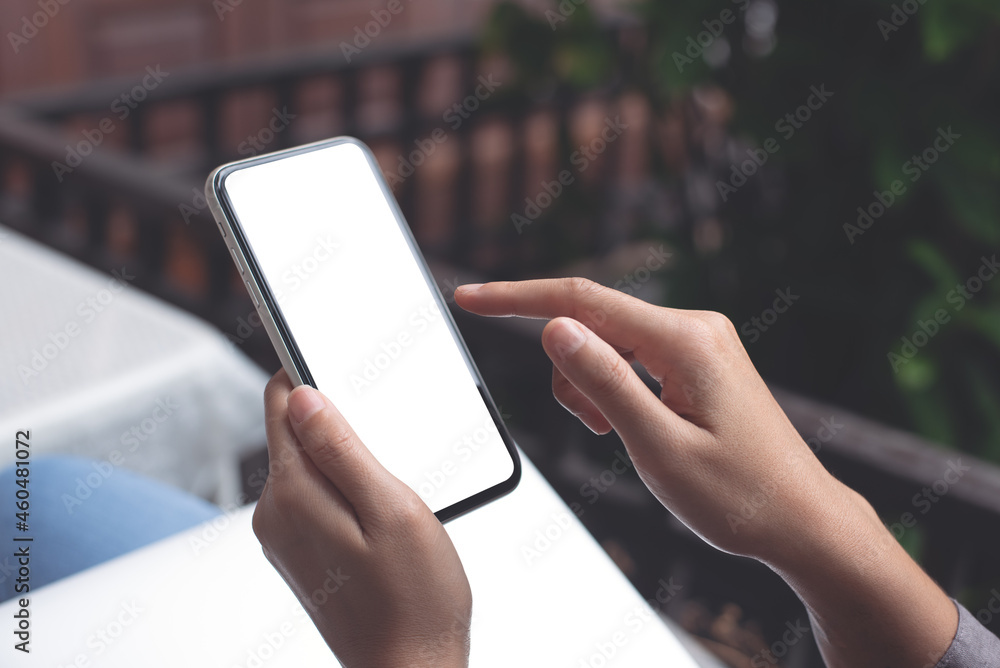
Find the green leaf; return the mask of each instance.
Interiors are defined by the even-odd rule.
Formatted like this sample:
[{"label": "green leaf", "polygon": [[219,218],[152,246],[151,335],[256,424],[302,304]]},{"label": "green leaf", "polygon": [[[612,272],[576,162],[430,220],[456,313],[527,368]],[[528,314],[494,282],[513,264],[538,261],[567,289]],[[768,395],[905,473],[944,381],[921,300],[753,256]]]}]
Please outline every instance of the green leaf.
[{"label": "green leaf", "polygon": [[925,56],[929,62],[943,62],[949,60],[959,49],[972,43],[983,23],[975,11],[963,7],[956,2],[932,1],[921,6],[920,15],[921,32]]},{"label": "green leaf", "polygon": [[948,401],[948,396],[938,381],[939,375],[935,364],[924,349],[900,368],[896,376],[897,382],[908,405],[917,432],[929,440],[951,446],[957,442],[956,432],[952,424],[953,410]]},{"label": "green leaf", "polygon": [[949,261],[934,245],[923,239],[914,239],[907,245],[907,255],[936,283],[936,291],[943,296],[947,291],[960,282],[959,276]]},{"label": "green leaf", "polygon": [[[904,528],[904,532],[897,539],[899,543],[915,562],[921,563],[925,549],[926,537],[925,530],[918,524],[908,528]],[[895,518],[889,524],[890,528],[895,523],[899,524],[899,518]]]},{"label": "green leaf", "polygon": [[897,381],[904,391],[911,394],[923,392],[933,386],[937,378],[935,364],[919,354],[903,363],[897,371]]}]

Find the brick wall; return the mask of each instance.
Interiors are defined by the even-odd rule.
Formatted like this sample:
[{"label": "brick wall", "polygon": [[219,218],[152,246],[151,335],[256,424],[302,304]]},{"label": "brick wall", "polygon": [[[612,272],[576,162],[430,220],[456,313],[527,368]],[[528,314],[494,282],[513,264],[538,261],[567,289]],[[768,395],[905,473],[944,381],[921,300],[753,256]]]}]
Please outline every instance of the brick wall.
[{"label": "brick wall", "polygon": [[398,3],[389,23],[379,30],[378,41],[429,38],[477,32],[495,0],[8,0],[0,4],[0,25],[4,38],[0,48],[0,93],[7,94],[31,89],[76,83],[97,78],[141,72],[147,65],[158,64],[167,69],[194,66],[198,63],[323,44],[335,45],[353,36],[356,28],[372,20],[371,11],[385,10],[391,1]]}]

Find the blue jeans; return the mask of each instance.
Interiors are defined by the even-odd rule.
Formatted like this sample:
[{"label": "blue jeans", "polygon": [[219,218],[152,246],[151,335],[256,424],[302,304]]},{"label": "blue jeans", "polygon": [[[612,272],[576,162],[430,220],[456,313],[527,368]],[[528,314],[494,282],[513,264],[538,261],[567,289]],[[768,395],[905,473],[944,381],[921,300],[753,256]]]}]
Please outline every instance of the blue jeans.
[{"label": "blue jeans", "polygon": [[[32,592],[49,583],[68,576],[196,525],[221,514],[220,508],[190,494],[107,463],[72,457],[42,457],[30,461],[28,486],[30,505],[26,531],[19,531],[15,494],[18,489],[14,465],[0,471],[0,556],[0,602],[15,597],[19,565],[14,553],[19,547],[30,546],[30,586]],[[13,542],[13,536],[34,538],[32,542]]]}]

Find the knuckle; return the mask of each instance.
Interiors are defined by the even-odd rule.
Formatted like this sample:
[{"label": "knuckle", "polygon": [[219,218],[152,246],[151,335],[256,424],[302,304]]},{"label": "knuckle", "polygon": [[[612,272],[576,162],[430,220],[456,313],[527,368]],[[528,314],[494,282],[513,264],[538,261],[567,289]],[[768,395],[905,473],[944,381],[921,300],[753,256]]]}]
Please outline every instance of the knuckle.
[{"label": "knuckle", "polygon": [[399,500],[398,505],[398,511],[399,517],[405,524],[410,525],[417,520],[426,514],[429,510],[424,502],[414,493],[404,493]]},{"label": "knuckle", "polygon": [[389,533],[398,535],[417,531],[430,510],[417,494],[408,488],[399,490],[398,494],[393,495],[391,503],[387,506],[384,524],[386,529]]},{"label": "knuckle", "polygon": [[585,302],[600,294],[604,287],[588,279],[581,277],[571,277],[566,280],[566,288],[569,295],[575,302]]},{"label": "knuckle", "polygon": [[715,349],[723,346],[735,336],[738,336],[734,326],[727,316],[717,312],[707,311],[695,312],[687,324],[694,340],[699,344],[707,348]]},{"label": "knuckle", "polygon": [[252,529],[259,542],[263,545],[269,541],[271,523],[267,511],[265,510],[266,502],[263,496],[255,508],[252,517]]},{"label": "knuckle", "polygon": [[303,507],[303,495],[300,489],[291,485],[275,485],[269,481],[266,485],[252,515],[251,522],[252,530],[266,552],[268,548],[278,549],[289,539],[289,530],[295,531],[300,519],[304,516]]},{"label": "knuckle", "polygon": [[358,441],[352,430],[345,425],[330,425],[318,430],[313,440],[313,447],[309,449],[317,465],[335,465],[340,461],[346,458],[350,458],[358,452]]},{"label": "knuckle", "polygon": [[731,320],[722,313],[713,311],[706,311],[701,314],[704,321],[717,332],[727,334],[736,332],[735,328]]}]

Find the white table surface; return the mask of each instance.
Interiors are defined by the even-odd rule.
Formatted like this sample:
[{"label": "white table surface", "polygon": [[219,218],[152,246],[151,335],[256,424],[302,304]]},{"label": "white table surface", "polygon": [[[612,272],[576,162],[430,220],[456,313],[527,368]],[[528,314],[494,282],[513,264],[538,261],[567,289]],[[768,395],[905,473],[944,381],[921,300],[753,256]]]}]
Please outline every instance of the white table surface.
[{"label": "white table surface", "polygon": [[[10,635],[15,602],[0,607],[0,662],[2,666],[144,668],[244,668],[338,665],[298,603],[263,555],[250,526],[251,507],[124,556],[37,591],[31,596],[32,652],[27,657],[13,650]],[[474,592],[471,666],[528,666],[576,668],[606,666],[697,668],[695,661],[526,459],[522,483],[512,494],[446,525],[464,562]],[[570,520],[542,554],[529,564],[520,547],[534,542],[537,531]]]},{"label": "white table surface", "polygon": [[[0,226],[0,314],[0,434],[12,436],[18,429],[30,429],[36,454],[76,455],[113,462],[220,503],[234,503],[239,494],[237,461],[241,455],[265,443],[262,398],[266,375],[212,326],[131,286],[114,293],[108,276]],[[0,448],[0,468],[13,460],[14,448]],[[127,277],[131,269],[127,266],[114,268]]]}]

